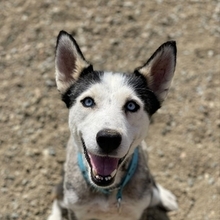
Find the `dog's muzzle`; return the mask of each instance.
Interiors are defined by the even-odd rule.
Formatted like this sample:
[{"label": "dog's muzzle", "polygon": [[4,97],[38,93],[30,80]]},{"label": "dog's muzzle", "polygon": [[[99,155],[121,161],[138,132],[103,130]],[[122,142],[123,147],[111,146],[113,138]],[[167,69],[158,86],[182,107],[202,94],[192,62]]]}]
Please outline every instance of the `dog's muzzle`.
[{"label": "dog's muzzle", "polygon": [[105,187],[111,185],[114,181],[118,168],[123,159],[110,156],[109,155],[113,152],[120,146],[122,138],[120,133],[114,130],[106,129],[105,129],[98,132],[96,138],[97,143],[100,149],[100,151],[102,155],[97,155],[92,153],[88,151],[84,142],[83,140],[83,144],[84,148],[85,156],[90,167],[91,178],[94,184],[98,186]]}]

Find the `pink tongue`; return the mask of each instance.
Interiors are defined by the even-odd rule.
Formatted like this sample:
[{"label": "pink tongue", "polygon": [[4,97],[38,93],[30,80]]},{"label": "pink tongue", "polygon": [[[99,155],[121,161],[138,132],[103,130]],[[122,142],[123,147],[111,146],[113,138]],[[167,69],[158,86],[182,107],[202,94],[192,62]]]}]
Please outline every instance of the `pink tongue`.
[{"label": "pink tongue", "polygon": [[98,175],[105,176],[109,176],[116,168],[117,170],[119,160],[118,158],[104,157],[99,156],[91,154],[89,154],[90,159],[92,167],[96,171]]}]

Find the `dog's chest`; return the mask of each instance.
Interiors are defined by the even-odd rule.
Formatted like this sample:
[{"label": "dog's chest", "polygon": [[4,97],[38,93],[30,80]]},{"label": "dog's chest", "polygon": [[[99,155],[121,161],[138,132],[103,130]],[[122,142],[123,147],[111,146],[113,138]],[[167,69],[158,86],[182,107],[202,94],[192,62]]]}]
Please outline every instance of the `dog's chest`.
[{"label": "dog's chest", "polygon": [[111,220],[119,219],[122,220],[138,220],[140,217],[140,215],[143,211],[143,205],[144,201],[134,203],[134,201],[128,200],[127,199],[122,201],[119,208],[119,205],[116,199],[117,198],[113,196],[106,198],[108,197],[102,197],[98,196],[100,197],[95,197],[83,204],[82,202],[76,202],[74,206],[73,204],[72,210],[75,214],[78,220],[104,220],[102,219]]}]

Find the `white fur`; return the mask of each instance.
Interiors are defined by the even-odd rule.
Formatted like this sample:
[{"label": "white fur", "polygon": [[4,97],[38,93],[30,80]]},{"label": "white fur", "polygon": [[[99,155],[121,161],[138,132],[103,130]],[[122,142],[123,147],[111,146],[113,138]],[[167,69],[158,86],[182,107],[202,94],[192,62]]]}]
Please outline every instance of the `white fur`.
[{"label": "white fur", "polygon": [[[167,208],[170,211],[178,209],[176,198],[171,192],[163,188],[161,185],[157,184],[157,188],[154,186],[153,191],[152,197],[148,196],[145,196],[144,199],[135,202],[130,201],[126,202],[128,200],[122,201],[121,207],[119,210],[116,200],[115,201],[116,194],[114,193],[111,195],[107,203],[105,197],[96,196],[92,198],[90,202],[89,201],[83,205],[74,205],[76,211],[75,213],[76,217],[80,220],[95,219],[99,219],[99,217],[103,215],[109,220],[113,220],[117,219],[124,220],[130,220],[139,219],[143,211],[147,206],[152,207],[156,205],[160,204]],[[62,220],[61,212],[61,208],[58,204],[58,200],[54,200],[52,208],[52,212],[50,216],[49,216],[47,220]],[[73,192],[67,192],[64,203],[69,204],[73,204],[77,203],[77,195]],[[132,208],[135,207],[135,209]]]},{"label": "white fur", "polygon": [[178,208],[177,200],[175,196],[168,190],[162,187],[161,185],[157,184],[157,186],[159,194],[160,201],[163,207],[164,207],[168,210],[172,211],[173,210],[177,210]]},{"label": "white fur", "polygon": [[48,220],[62,220],[62,212],[57,200],[54,200],[53,202],[51,214],[47,219]]},{"label": "white fur", "polygon": [[105,219],[112,220],[118,219],[123,220],[135,220],[140,218],[145,207],[149,205],[151,199],[148,195],[141,200],[137,201],[133,201],[129,200],[125,197],[122,201],[121,206],[121,208],[119,208],[116,200],[116,193],[112,193],[108,199],[106,199],[106,197],[101,196],[98,194],[99,196],[96,195],[90,199],[83,205],[76,205],[78,204],[73,205],[75,213],[75,216],[80,220],[92,220],[94,219],[101,220]]}]

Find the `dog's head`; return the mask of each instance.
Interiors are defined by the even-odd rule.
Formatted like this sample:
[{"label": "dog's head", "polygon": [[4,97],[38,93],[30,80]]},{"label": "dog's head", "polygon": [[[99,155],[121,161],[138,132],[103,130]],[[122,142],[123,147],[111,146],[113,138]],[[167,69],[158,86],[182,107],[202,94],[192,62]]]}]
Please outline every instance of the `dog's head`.
[{"label": "dog's head", "polygon": [[56,67],[56,81],[58,89],[61,92],[63,100],[69,109],[69,124],[70,130],[79,151],[83,153],[89,173],[89,181],[94,185],[99,187],[108,188],[117,185],[120,181],[120,169],[127,159],[146,136],[147,130],[151,115],[155,113],[166,97],[174,73],[176,60],[176,47],[175,42],[167,42],[160,46],[146,63],[142,67],[136,68],[132,74],[118,73],[99,71],[95,71],[90,63],[87,62],[73,37],[62,30],[57,38],[55,69]]}]

